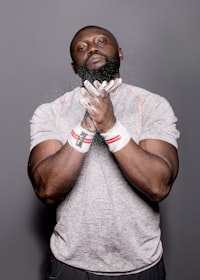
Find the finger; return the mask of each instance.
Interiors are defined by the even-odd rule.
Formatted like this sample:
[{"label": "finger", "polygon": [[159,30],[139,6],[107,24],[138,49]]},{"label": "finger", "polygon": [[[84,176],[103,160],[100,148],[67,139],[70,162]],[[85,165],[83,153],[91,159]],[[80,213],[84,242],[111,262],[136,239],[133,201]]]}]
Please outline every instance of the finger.
[{"label": "finger", "polygon": [[101,83],[97,80],[95,80],[93,84],[96,88],[98,91],[101,85]]},{"label": "finger", "polygon": [[114,80],[110,80],[108,84],[103,88],[107,91],[108,91],[112,88],[115,82]]},{"label": "finger", "polygon": [[119,87],[119,86],[122,82],[122,79],[120,78],[118,78],[114,80],[111,80],[108,84],[104,89],[109,93],[114,91],[115,89]]},{"label": "finger", "polygon": [[85,99],[80,99],[80,103],[86,110],[88,103]]},{"label": "finger", "polygon": [[99,96],[100,94],[99,90],[96,89],[95,86],[93,86],[87,79],[85,82],[84,80],[84,85],[87,91],[93,96]]},{"label": "finger", "polygon": [[105,88],[106,84],[107,86],[107,81],[103,81],[99,88],[99,92],[100,91]]},{"label": "finger", "polygon": [[90,105],[87,109],[87,111],[91,117],[94,117],[96,115],[96,111],[95,107],[91,106]]},{"label": "finger", "polygon": [[93,99],[93,103],[96,105],[100,104],[99,103],[99,98],[95,97]]},{"label": "finger", "polygon": [[107,91],[104,89],[102,90],[101,91],[101,96],[102,98],[106,98],[108,95]]},{"label": "finger", "polygon": [[81,90],[81,92],[84,98],[88,104],[92,104],[95,105],[99,104],[99,100],[98,97],[90,95],[86,89],[82,87]]},{"label": "finger", "polygon": [[84,87],[81,87],[81,94],[84,96],[86,96],[87,91],[86,90]]},{"label": "finger", "polygon": [[112,88],[111,90],[113,91],[117,89],[122,83],[122,78],[117,78],[119,79],[116,79],[115,83]]},{"label": "finger", "polygon": [[85,99],[81,99],[80,102],[82,106],[86,109],[89,114],[93,114],[93,116],[95,112],[96,114],[96,110],[95,106],[92,105],[89,101],[90,100]]}]

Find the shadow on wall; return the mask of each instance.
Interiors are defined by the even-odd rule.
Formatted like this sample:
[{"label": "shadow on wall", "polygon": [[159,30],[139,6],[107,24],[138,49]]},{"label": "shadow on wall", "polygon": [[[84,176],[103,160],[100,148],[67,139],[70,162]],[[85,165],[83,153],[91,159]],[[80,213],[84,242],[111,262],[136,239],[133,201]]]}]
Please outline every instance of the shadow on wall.
[{"label": "shadow on wall", "polygon": [[34,228],[34,234],[39,241],[41,248],[42,254],[40,268],[40,280],[44,280],[47,269],[49,257],[49,252],[50,252],[49,248],[50,242],[50,238],[54,228],[56,221],[56,206],[48,206],[44,204],[39,202],[34,208],[33,219],[32,225]]}]

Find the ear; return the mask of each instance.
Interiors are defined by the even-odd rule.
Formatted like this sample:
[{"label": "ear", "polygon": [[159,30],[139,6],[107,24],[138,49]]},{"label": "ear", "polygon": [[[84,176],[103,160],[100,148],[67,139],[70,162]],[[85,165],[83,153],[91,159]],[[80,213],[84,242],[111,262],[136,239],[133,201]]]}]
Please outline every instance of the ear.
[{"label": "ear", "polygon": [[77,73],[77,72],[74,62],[71,62],[71,65],[75,73],[76,75]]},{"label": "ear", "polygon": [[123,55],[122,49],[120,48],[118,48],[118,53],[121,61],[122,59],[123,61],[124,56]]}]

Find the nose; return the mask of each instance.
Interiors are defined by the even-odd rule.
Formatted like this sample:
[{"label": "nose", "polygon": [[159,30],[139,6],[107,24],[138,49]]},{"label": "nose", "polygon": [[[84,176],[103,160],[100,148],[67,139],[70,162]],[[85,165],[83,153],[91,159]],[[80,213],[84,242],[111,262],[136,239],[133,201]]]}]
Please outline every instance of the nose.
[{"label": "nose", "polygon": [[91,43],[88,48],[88,53],[87,54],[89,58],[92,54],[94,54],[98,53],[98,49],[96,44],[92,43]]}]

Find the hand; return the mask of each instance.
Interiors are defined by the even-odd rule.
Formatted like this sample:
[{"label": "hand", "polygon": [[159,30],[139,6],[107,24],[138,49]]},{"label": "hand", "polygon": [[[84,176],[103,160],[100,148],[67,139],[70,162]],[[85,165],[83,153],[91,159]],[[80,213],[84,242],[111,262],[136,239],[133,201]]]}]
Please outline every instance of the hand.
[{"label": "hand", "polygon": [[121,78],[117,78],[117,79],[109,81],[110,82],[104,81],[103,80],[102,84],[98,81],[94,81],[94,83],[93,83],[96,88],[96,89],[100,91],[104,89],[105,90],[106,90],[108,94],[109,94],[115,90],[122,82],[122,79]]},{"label": "hand", "polygon": [[81,124],[82,127],[87,130],[94,133],[97,132],[97,129],[95,124],[93,120],[90,116],[87,111],[86,112],[82,121]]},{"label": "hand", "polygon": [[120,77],[119,79],[113,80],[111,80],[108,84],[105,80],[101,85],[98,81],[95,81],[93,85],[89,81],[85,81],[84,84],[85,88],[81,88],[82,93],[85,99],[81,99],[81,103],[82,105],[86,110],[90,117],[91,117],[96,128],[99,132],[106,132],[110,130],[114,125],[116,121],[113,110],[113,106],[110,98],[109,93],[113,92],[121,83],[122,81]]}]

